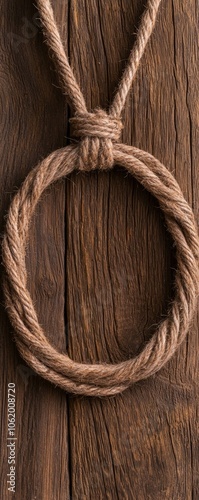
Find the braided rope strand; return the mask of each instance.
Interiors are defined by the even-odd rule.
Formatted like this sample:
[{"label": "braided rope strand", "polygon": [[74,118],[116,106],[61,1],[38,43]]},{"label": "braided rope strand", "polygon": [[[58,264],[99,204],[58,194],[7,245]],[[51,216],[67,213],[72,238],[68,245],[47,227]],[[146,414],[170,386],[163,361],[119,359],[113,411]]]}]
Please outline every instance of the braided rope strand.
[{"label": "braided rope strand", "polygon": [[68,61],[55,20],[53,10],[51,4],[49,0],[37,0],[37,4],[40,17],[42,22],[45,39],[54,59],[58,74],[59,75],[63,93],[66,94],[69,103],[73,110],[79,113],[86,113],[87,109],[83,95],[76,80]]},{"label": "braided rope strand", "polygon": [[137,36],[136,41],[134,45],[130,54],[129,59],[122,77],[120,81],[119,86],[109,112],[113,117],[120,116],[125,104],[127,96],[129,92],[137,71],[142,57],[144,53],[146,46],[154,28],[156,20],[159,7],[161,0],[150,0],[144,13],[142,17]]}]

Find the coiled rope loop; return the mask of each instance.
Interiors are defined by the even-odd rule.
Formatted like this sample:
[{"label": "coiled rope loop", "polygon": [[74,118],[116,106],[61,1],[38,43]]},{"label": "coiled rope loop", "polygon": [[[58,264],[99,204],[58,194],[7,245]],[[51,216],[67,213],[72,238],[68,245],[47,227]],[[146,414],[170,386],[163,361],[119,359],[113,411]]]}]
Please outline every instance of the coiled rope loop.
[{"label": "coiled rope loop", "polygon": [[[160,0],[149,0],[142,18],[136,41],[131,53],[117,92],[108,113],[100,109],[88,113],[83,97],[67,59],[55,21],[51,5],[49,0],[36,0],[48,46],[53,54],[63,91],[66,95],[74,114],[70,121],[73,135],[81,140],[75,145],[71,145],[53,152],[30,172],[12,202],[9,210],[2,248],[3,261],[6,272],[6,278],[4,286],[6,306],[15,331],[16,343],[23,359],[40,375],[66,391],[89,396],[103,396],[114,395],[123,391],[133,383],[157,372],[171,357],[183,340],[189,329],[196,305],[199,279],[199,242],[195,220],[191,209],[185,200],[178,184],[170,172],[156,159],[148,153],[133,147],[118,143],[122,127],[121,114],[128,93],[146,45],[154,26]],[[177,264],[175,279],[175,296],[167,316],[139,355],[126,361],[116,364],[94,364],[78,363],[69,358],[67,353],[58,352],[48,341],[42,328],[39,323],[36,311],[27,287],[27,277],[25,253],[31,217],[44,190],[51,184],[76,169],[87,170],[98,168],[107,169],[112,168],[114,164],[119,164],[132,174],[144,187],[157,198],[165,216],[165,221],[175,243]]]}]

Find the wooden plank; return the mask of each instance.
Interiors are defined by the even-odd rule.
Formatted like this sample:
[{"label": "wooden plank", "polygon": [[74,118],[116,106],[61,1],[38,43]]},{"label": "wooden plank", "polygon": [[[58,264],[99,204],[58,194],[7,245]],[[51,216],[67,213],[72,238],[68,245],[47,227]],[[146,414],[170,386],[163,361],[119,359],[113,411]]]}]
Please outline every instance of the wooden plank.
[{"label": "wooden plank", "polygon": [[[0,45],[1,68],[0,72],[1,126],[0,166],[1,180],[1,233],[3,226],[3,218],[13,193],[33,166],[53,150],[63,145],[66,120],[66,109],[51,61],[38,28],[38,14],[31,1],[8,2],[4,0],[1,4],[2,27]],[[1,454],[3,465],[1,469],[1,499],[65,499],[69,498],[67,402],[65,394],[33,374],[18,355],[11,336],[11,329],[2,307],[0,318],[1,342],[1,358],[2,374],[0,379],[2,399],[1,426],[2,447]],[[31,232],[27,262],[29,269],[29,284],[41,322],[45,327],[48,337],[60,348],[65,346],[64,280],[65,226],[64,218],[65,208],[65,182],[60,182],[45,194],[38,208]],[[8,465],[7,458],[7,385],[10,381],[16,383],[16,494],[8,493],[7,484]],[[54,1],[54,6],[58,20],[67,44],[66,32],[68,15],[68,3],[63,1],[61,6]]]},{"label": "wooden plank", "polygon": [[[67,184],[67,310],[70,354],[74,359],[84,361],[118,361],[134,355],[152,333],[167,310],[168,301],[172,299],[172,286],[175,269],[175,253],[156,201],[118,167],[111,173],[74,174]],[[198,324],[196,320],[187,340],[167,366],[151,379],[137,384],[119,397],[103,399],[70,397],[69,412],[71,481],[71,495],[74,500],[102,499],[195,500],[199,497],[197,413],[198,415],[198,335]],[[183,190],[185,196],[193,205],[197,217],[199,208],[197,155],[198,147],[198,72],[196,63],[198,59],[197,26],[198,7],[194,1],[186,2],[163,0],[155,30],[144,57],[125,111],[124,142],[131,143],[150,152],[162,160],[175,175]],[[89,107],[107,106],[123,69],[138,25],[142,2],[127,0],[89,0],[73,0],[70,5],[70,59],[82,88]]]}]

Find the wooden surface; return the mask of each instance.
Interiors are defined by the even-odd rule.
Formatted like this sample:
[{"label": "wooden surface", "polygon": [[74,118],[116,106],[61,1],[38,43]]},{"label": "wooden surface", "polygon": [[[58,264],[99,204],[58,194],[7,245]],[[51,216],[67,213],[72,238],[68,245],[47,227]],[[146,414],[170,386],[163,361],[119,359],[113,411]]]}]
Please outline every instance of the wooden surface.
[{"label": "wooden surface", "polygon": [[[12,338],[12,330],[5,313],[1,294],[0,326],[1,364],[1,498],[21,500],[92,500],[96,498],[114,500],[199,500],[198,407],[198,317],[194,322],[187,340],[164,369],[151,379],[137,384],[123,394],[114,398],[96,399],[68,396],[33,374],[19,356]],[[167,306],[172,297],[172,286],[175,269],[175,253],[156,200],[118,166],[110,173],[74,174],[66,181],[59,182],[45,193],[34,217],[28,251],[29,284],[40,320],[54,344],[64,349],[67,343],[70,354],[75,360],[117,362],[135,354],[143,346],[167,311]],[[125,110],[123,141],[149,151],[160,159],[174,173],[187,199],[194,209],[197,219],[199,210],[198,127],[198,57],[198,4],[193,0],[163,0],[155,30],[144,57]],[[67,106],[61,94],[55,71],[38,26],[36,10],[30,0],[2,1],[1,6],[0,73],[1,136],[0,153],[1,195],[0,202],[1,234],[11,197],[31,168],[51,151],[67,142],[70,135]],[[145,2],[128,0],[53,0],[56,16],[71,63],[90,109],[100,105],[105,107],[109,104],[133,42]],[[7,385],[10,381],[16,383],[16,494],[9,494],[6,485],[8,471],[6,441],[7,435]]]}]

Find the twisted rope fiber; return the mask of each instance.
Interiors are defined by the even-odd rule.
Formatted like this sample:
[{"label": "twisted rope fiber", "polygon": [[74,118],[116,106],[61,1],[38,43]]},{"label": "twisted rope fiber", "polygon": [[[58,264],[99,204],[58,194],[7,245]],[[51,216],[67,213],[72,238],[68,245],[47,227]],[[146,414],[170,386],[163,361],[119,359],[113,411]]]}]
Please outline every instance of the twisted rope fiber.
[{"label": "twisted rope fiber", "polygon": [[[98,109],[91,113],[87,111],[86,104],[64,51],[49,0],[36,0],[47,42],[55,61],[62,88],[74,112],[71,122],[74,137],[80,138],[79,142],[53,152],[32,170],[15,196],[10,206],[2,248],[3,261],[6,271],[6,278],[4,286],[6,306],[15,331],[16,344],[22,357],[38,374],[68,392],[92,396],[103,396],[114,395],[123,391],[133,383],[156,373],[171,357],[186,336],[194,313],[198,293],[199,271],[199,241],[193,212],[185,200],[178,184],[170,172],[156,159],[148,153],[131,146],[118,143],[122,127],[121,115],[128,93],[143,53],[154,26],[160,0],[150,0],[143,15],[135,44],[131,53],[117,92],[108,112]],[[175,244],[176,250],[177,267],[175,279],[175,297],[167,316],[139,355],[131,359],[115,364],[88,364],[78,363],[69,358],[67,353],[58,352],[47,339],[38,319],[27,285],[27,275],[25,259],[30,222],[36,206],[44,190],[54,182],[76,170],[109,169],[118,163],[138,180],[150,193],[156,197],[165,216],[165,220]]]}]

